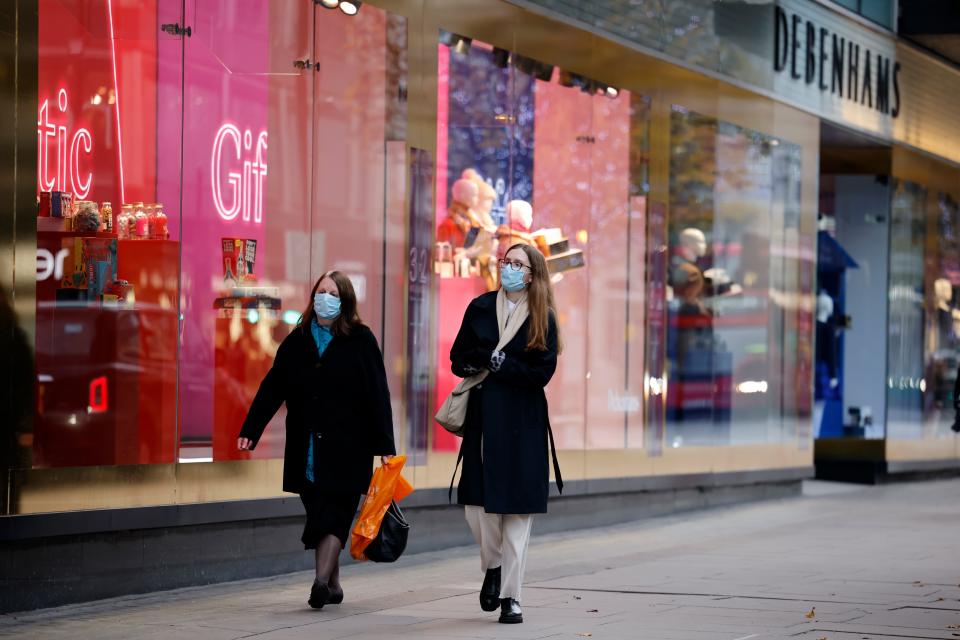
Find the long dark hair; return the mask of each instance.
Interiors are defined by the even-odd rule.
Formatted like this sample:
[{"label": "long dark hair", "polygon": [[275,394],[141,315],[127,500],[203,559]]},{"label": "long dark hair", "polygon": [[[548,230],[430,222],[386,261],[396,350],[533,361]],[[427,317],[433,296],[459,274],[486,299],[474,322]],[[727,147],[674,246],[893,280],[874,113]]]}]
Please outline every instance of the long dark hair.
[{"label": "long dark hair", "polygon": [[530,321],[527,346],[527,350],[546,350],[549,330],[549,317],[552,313],[557,327],[557,345],[558,353],[562,352],[562,343],[559,332],[559,321],[549,272],[545,258],[537,248],[523,243],[518,243],[510,247],[504,255],[517,248],[521,249],[526,253],[531,265],[531,281],[527,288],[527,299]]},{"label": "long dark hair", "polygon": [[340,271],[335,270],[323,273],[313,286],[306,310],[302,313],[297,327],[307,332],[316,316],[313,301],[322,279],[328,278],[332,280],[336,286],[339,294],[340,304],[340,315],[331,323],[331,333],[335,336],[347,336],[352,329],[363,324],[358,312],[356,295],[350,279]]}]

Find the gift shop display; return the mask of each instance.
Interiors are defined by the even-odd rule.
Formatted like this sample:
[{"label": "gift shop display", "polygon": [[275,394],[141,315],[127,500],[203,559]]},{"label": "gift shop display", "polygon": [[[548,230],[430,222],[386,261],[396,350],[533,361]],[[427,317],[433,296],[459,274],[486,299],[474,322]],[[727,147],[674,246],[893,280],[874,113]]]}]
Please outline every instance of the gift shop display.
[{"label": "gift shop display", "polygon": [[175,407],[177,315],[174,306],[177,299],[178,243],[168,239],[167,218],[162,204],[123,203],[116,214],[111,202],[76,198],[68,192],[41,191],[38,196],[37,225],[38,268],[36,361],[39,399],[34,422],[34,466],[42,467],[131,464],[169,461],[174,452],[174,433],[163,425],[172,424]]}]

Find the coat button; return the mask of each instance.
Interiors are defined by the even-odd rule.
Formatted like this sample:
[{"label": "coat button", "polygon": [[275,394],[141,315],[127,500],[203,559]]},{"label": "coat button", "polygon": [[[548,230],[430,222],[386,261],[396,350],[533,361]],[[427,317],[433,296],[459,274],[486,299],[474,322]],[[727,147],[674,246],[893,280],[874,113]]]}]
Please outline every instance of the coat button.
[{"label": "coat button", "polygon": [[477,385],[476,386],[477,389],[482,389],[482,383]]}]

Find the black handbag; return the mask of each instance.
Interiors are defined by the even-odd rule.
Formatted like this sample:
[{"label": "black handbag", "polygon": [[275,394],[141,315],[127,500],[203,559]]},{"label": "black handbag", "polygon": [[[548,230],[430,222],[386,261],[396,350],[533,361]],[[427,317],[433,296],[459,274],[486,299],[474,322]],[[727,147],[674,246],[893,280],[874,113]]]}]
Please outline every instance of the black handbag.
[{"label": "black handbag", "polygon": [[366,558],[374,562],[394,562],[400,557],[406,548],[410,526],[405,519],[399,507],[395,501],[391,501],[377,534],[364,551]]}]

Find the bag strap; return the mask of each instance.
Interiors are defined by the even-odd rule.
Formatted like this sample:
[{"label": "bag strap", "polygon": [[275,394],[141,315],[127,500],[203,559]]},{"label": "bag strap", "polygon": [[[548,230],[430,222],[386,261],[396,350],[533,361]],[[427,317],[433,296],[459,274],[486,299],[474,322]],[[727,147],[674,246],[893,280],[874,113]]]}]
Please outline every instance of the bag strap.
[{"label": "bag strap", "polygon": [[562,494],[563,488],[563,482],[558,459],[551,425],[550,425],[549,420],[547,426],[553,466],[554,469],[555,479],[559,493]]},{"label": "bag strap", "polygon": [[463,451],[463,444],[461,440],[461,445],[459,450],[457,459],[453,473],[448,491],[448,503],[452,503],[452,492],[455,479],[456,479],[457,471],[464,456]]},{"label": "bag strap", "polygon": [[[562,494],[563,488],[563,481],[558,458],[555,445],[554,436],[551,426],[548,421],[548,435],[554,472],[556,484],[557,484],[558,492]],[[448,490],[448,503],[452,503],[452,492],[458,469],[464,456],[463,451],[463,445],[461,441],[461,446],[459,450],[457,459]]]}]

